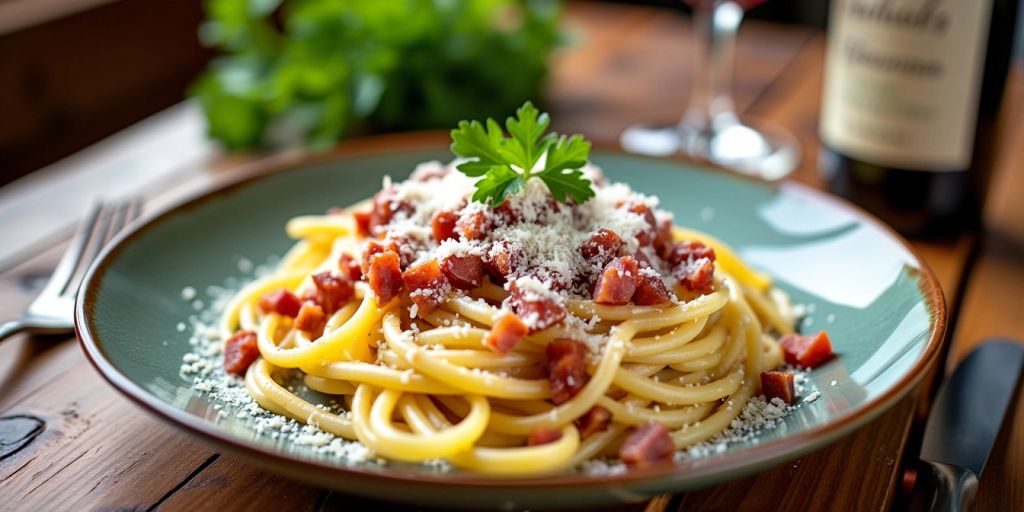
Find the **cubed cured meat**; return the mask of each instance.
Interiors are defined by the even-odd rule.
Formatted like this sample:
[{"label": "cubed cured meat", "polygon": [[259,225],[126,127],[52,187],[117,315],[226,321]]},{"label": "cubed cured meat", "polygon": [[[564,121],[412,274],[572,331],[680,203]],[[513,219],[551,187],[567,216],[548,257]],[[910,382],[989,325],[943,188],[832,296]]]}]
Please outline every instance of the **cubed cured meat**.
[{"label": "cubed cured meat", "polygon": [[470,290],[481,286],[483,280],[484,268],[484,264],[482,258],[476,255],[469,255],[461,256],[453,255],[445,258],[441,264],[441,269],[451,286],[463,290]]},{"label": "cubed cured meat", "polygon": [[528,328],[518,316],[514,314],[509,313],[500,317],[495,323],[485,339],[485,344],[495,352],[501,354],[506,354],[513,349],[516,344],[528,334]]},{"label": "cubed cured meat", "polygon": [[256,333],[252,331],[239,331],[226,340],[224,346],[224,368],[227,373],[238,375],[244,375],[249,366],[260,356],[258,346]]},{"label": "cubed cured meat", "polygon": [[375,254],[369,258],[369,267],[366,273],[368,284],[377,298],[378,305],[384,305],[401,293],[403,286],[403,282],[399,256],[395,251],[388,250]]},{"label": "cubed cured meat", "polygon": [[599,405],[595,405],[586,413],[582,416],[576,419],[574,423],[580,433],[580,437],[584,439],[598,432],[606,430],[611,423],[612,419],[612,413],[607,409]]},{"label": "cubed cured meat", "polygon": [[261,311],[266,314],[273,313],[294,318],[298,313],[302,303],[298,297],[287,289],[280,289],[263,295],[259,300],[258,304]]},{"label": "cubed cured meat", "polygon": [[354,223],[355,221],[356,232],[359,237],[367,237],[371,235],[371,228],[373,216],[372,211],[358,211],[353,213]]},{"label": "cubed cured meat", "polygon": [[375,240],[371,240],[367,245],[362,254],[360,269],[364,275],[368,272],[370,260],[374,255],[379,254],[385,251],[390,250],[397,254],[401,253],[397,244],[393,241],[389,241],[385,243]]},{"label": "cubed cured meat", "polygon": [[633,202],[627,209],[628,211],[639,215],[645,220],[647,227],[636,234],[638,242],[642,246],[647,246],[653,244],[656,236],[658,226],[652,209],[647,205],[641,202]]},{"label": "cubed cured meat", "polygon": [[671,293],[660,276],[651,273],[645,270],[639,273],[637,278],[635,291],[632,300],[634,304],[642,306],[657,306],[671,303]]},{"label": "cubed cured meat", "polygon": [[311,338],[319,337],[322,333],[326,323],[327,318],[323,309],[317,304],[310,302],[305,302],[302,306],[295,320],[294,327],[305,333]]},{"label": "cubed cured meat", "polygon": [[703,243],[695,240],[686,240],[674,243],[666,259],[670,266],[675,267],[685,263],[695,261],[704,258],[709,259],[712,263],[717,259],[714,250]]},{"label": "cubed cured meat", "polygon": [[561,430],[553,427],[538,427],[532,431],[528,437],[527,444],[529,446],[536,446],[551,443],[560,440],[562,436]]},{"label": "cubed cured meat", "polygon": [[431,260],[410,268],[402,274],[402,280],[410,293],[410,297],[423,313],[427,313],[444,300],[447,283],[437,260]]},{"label": "cubed cured meat", "polygon": [[490,223],[486,214],[481,211],[477,211],[464,214],[457,220],[455,230],[468,240],[480,240],[485,239],[490,228]]},{"label": "cubed cured meat", "polygon": [[354,286],[351,280],[344,276],[329,271],[325,271],[313,275],[312,278],[317,290],[316,302],[323,309],[326,314],[332,314],[352,298],[354,291]]},{"label": "cubed cured meat", "polygon": [[643,250],[638,250],[633,254],[634,260],[635,258],[640,269],[649,268],[654,268],[651,264],[651,260]]},{"label": "cubed cured meat", "polygon": [[593,295],[594,301],[600,304],[615,305],[623,305],[628,303],[632,298],[636,288],[636,281],[639,271],[637,260],[631,256],[623,256],[615,259],[607,265],[597,280]]},{"label": "cubed cured meat", "polygon": [[340,272],[349,279],[354,282],[359,281],[362,277],[362,270],[360,262],[350,254],[344,253],[339,257],[338,266]]},{"label": "cubed cured meat", "polygon": [[688,290],[703,294],[714,292],[714,262],[716,258],[713,249],[698,241],[689,240],[675,243],[668,255],[668,262],[672,268],[672,273],[679,281],[682,286]]},{"label": "cubed cured meat", "polygon": [[548,361],[547,367],[552,396],[551,400],[556,406],[569,400],[583,388],[589,379],[586,369],[586,359],[587,350],[584,344],[576,340],[560,338],[553,341],[548,344],[545,351]]},{"label": "cubed cured meat", "polygon": [[676,448],[666,427],[658,423],[651,422],[638,427],[622,444],[619,451],[620,458],[626,463],[641,466],[670,458]]},{"label": "cubed cured meat", "polygon": [[456,226],[459,216],[452,212],[446,211],[442,211],[435,214],[431,222],[432,234],[435,242],[439,244],[444,241],[450,239],[457,239]]},{"label": "cubed cured meat", "polygon": [[791,364],[812,368],[816,367],[828,360],[833,354],[830,339],[826,331],[821,331],[812,335],[789,334],[781,338],[779,342],[783,349],[786,361]]},{"label": "cubed cured meat", "polygon": [[674,273],[680,283],[688,290],[702,294],[707,294],[714,291],[714,267],[712,261],[705,259],[701,259],[696,262],[676,268],[683,269]]},{"label": "cubed cured meat", "polygon": [[370,229],[371,234],[376,234],[379,228],[389,224],[397,213],[401,212],[406,215],[411,215],[416,210],[408,200],[398,198],[398,192],[392,186],[381,190],[373,198],[372,203]]},{"label": "cubed cured meat", "polygon": [[673,246],[672,241],[672,219],[667,216],[658,220],[658,224],[655,238],[653,243],[653,247],[656,253],[662,258],[666,258]]},{"label": "cubed cured meat", "polygon": [[506,200],[493,210],[498,217],[503,225],[513,224],[519,222],[522,214],[512,206],[510,200]]},{"label": "cubed cured meat", "polygon": [[589,261],[604,266],[615,257],[618,250],[622,243],[621,237],[613,231],[605,228],[599,228],[581,247],[581,251],[584,257]]},{"label": "cubed cured meat", "polygon": [[762,392],[769,400],[773,398],[778,398],[791,405],[796,400],[794,375],[788,372],[774,371],[769,371],[760,373]]},{"label": "cubed cured meat", "polygon": [[541,331],[559,323],[566,317],[567,312],[564,306],[553,297],[546,294],[539,294],[533,291],[525,290],[514,282],[509,285],[510,295],[508,301],[509,306],[513,312],[520,316],[530,329],[530,333]]},{"label": "cubed cured meat", "polygon": [[498,283],[504,283],[516,268],[517,269],[525,258],[525,252],[523,248],[520,244],[507,240],[500,240],[492,245],[483,258],[486,272]]}]

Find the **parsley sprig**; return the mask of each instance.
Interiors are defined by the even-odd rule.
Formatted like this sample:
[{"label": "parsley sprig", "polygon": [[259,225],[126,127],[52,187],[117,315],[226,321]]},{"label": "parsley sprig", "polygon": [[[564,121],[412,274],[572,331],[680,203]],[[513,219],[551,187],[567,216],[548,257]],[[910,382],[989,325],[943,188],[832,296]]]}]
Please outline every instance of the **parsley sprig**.
[{"label": "parsley sprig", "polygon": [[[469,160],[457,166],[458,170],[470,177],[479,177],[472,199],[496,207],[501,205],[508,196],[518,193],[529,179],[536,177],[543,181],[557,201],[566,203],[568,196],[579,205],[595,195],[591,183],[580,170],[587,162],[591,144],[580,135],[565,136],[554,132],[545,134],[550,124],[549,114],[540,112],[528,100],[516,112],[516,117],[508,117],[505,126],[511,137],[507,137],[498,122],[489,117],[484,124],[477,121],[463,121],[451,132],[453,153]],[[542,168],[534,169],[545,153],[546,158]]]}]

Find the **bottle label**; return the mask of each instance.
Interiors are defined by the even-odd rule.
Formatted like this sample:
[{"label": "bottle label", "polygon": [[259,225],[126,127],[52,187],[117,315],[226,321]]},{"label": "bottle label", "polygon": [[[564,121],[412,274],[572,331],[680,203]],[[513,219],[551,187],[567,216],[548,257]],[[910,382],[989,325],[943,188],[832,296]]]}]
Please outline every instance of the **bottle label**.
[{"label": "bottle label", "polygon": [[833,0],[823,94],[821,136],[827,146],[850,157],[889,167],[935,171],[958,171],[969,167],[974,140],[978,103],[993,0]]}]

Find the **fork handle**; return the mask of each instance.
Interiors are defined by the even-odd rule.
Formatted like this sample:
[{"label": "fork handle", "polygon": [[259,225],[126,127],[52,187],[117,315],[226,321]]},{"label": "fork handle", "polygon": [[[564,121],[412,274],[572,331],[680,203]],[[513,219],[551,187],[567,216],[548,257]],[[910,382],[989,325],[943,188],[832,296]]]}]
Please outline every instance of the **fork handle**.
[{"label": "fork handle", "polygon": [[10,321],[0,324],[0,342],[26,329],[26,326],[21,322],[16,320],[14,321]]}]

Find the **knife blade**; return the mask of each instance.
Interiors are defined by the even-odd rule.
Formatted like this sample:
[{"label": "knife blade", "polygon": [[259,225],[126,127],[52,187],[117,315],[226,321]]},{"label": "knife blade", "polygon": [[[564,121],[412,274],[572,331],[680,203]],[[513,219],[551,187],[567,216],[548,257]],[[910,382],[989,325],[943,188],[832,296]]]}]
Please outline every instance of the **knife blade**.
[{"label": "knife blade", "polygon": [[912,502],[931,510],[966,511],[973,502],[978,483],[1002,425],[1007,410],[1016,391],[1024,363],[1024,346],[1007,340],[991,340],[983,343],[964,359],[940,389],[926,423],[920,456],[921,461],[916,488],[921,490]]}]

